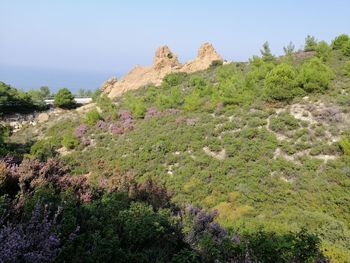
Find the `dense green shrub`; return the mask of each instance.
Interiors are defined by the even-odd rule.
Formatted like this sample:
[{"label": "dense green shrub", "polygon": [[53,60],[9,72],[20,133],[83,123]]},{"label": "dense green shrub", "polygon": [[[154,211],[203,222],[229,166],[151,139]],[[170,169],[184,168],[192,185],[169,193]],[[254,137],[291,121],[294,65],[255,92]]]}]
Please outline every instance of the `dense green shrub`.
[{"label": "dense green shrub", "polygon": [[146,105],[142,97],[139,97],[132,94],[128,94],[126,97],[125,106],[131,111],[133,116],[137,118],[142,118],[145,116],[146,110]]},{"label": "dense green shrub", "polygon": [[223,61],[221,60],[216,60],[212,61],[212,62],[210,66],[211,67],[215,67],[222,66],[223,65]]},{"label": "dense green shrub", "polygon": [[255,87],[255,85],[259,85],[265,78],[268,72],[269,72],[273,69],[274,65],[273,63],[269,62],[265,62],[260,58],[256,56],[253,56],[249,61],[249,70],[246,77],[246,82],[247,86],[251,87]]},{"label": "dense green shrub", "polygon": [[96,108],[91,110],[85,114],[84,123],[85,123],[91,126],[95,125],[97,122],[98,121],[102,119],[101,115],[100,114]]},{"label": "dense green shrub", "polygon": [[307,35],[306,39],[305,40],[304,51],[311,51],[315,50],[317,45],[317,41],[315,37],[310,35]]},{"label": "dense green shrub", "polygon": [[326,65],[318,58],[314,58],[309,61],[303,64],[300,70],[298,77],[298,82],[301,88],[302,88],[307,92],[320,92],[326,90],[329,86],[331,81],[334,76],[334,74],[330,68]]},{"label": "dense green shrub", "polygon": [[172,87],[178,85],[183,82],[187,75],[186,73],[171,73],[167,75],[166,75],[163,80],[162,85],[164,87]]},{"label": "dense green shrub", "polygon": [[117,118],[117,107],[112,101],[106,94],[103,94],[103,95],[96,98],[96,105],[101,109],[104,119],[109,119],[116,120]]},{"label": "dense green shrub", "polygon": [[62,141],[62,145],[68,149],[72,149],[76,148],[79,144],[79,140],[75,137],[71,131],[69,132],[67,132],[63,137]]},{"label": "dense green shrub", "polygon": [[344,155],[346,155],[350,156],[350,141],[348,137],[342,137],[340,141],[339,140],[339,145]]},{"label": "dense green shrub", "polygon": [[56,156],[57,154],[55,150],[56,148],[56,146],[51,139],[45,139],[37,141],[35,144],[32,145],[30,150],[30,154],[34,156],[38,159],[42,161],[46,161],[49,158]]},{"label": "dense green shrub", "polygon": [[345,46],[343,45],[347,44],[350,40],[349,36],[345,34],[342,34],[338,36],[332,41],[332,48],[336,50],[340,50]]},{"label": "dense green shrub", "polygon": [[290,65],[285,63],[281,63],[268,73],[265,80],[265,88],[268,98],[275,100],[291,100],[296,94],[297,82],[297,78],[296,80],[297,75],[295,69]]},{"label": "dense green shrub", "polygon": [[350,60],[349,60],[345,63],[344,67],[344,71],[343,69],[345,75],[350,77]]},{"label": "dense green shrub", "polygon": [[271,118],[270,125],[271,130],[276,131],[274,132],[279,132],[283,133],[294,130],[300,127],[299,121],[293,117],[293,116],[286,112],[283,112],[279,114],[278,115]]},{"label": "dense green shrub", "polygon": [[324,62],[328,60],[331,54],[332,49],[331,48],[328,44],[328,43],[324,41],[320,41],[315,48],[316,54],[316,56],[322,60]]},{"label": "dense green shrub", "polygon": [[350,40],[348,41],[343,45],[342,49],[342,53],[346,56],[350,56]]},{"label": "dense green shrub", "polygon": [[76,103],[73,95],[68,89],[64,88],[61,88],[54,97],[54,105],[58,107],[63,108],[69,109],[75,107]]}]

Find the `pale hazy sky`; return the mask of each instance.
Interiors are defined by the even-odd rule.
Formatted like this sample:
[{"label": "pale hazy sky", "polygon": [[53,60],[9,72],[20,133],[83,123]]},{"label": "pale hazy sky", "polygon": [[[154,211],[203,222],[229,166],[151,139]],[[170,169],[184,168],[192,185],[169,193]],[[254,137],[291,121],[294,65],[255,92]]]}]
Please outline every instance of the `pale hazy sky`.
[{"label": "pale hazy sky", "polygon": [[106,78],[112,75],[120,76],[136,64],[146,65],[151,63],[156,48],[165,43],[184,61],[194,57],[200,44],[206,41],[212,42],[226,60],[246,60],[254,54],[258,54],[263,42],[268,40],[274,54],[281,54],[284,46],[293,41],[297,47],[301,47],[307,34],[313,35],[317,38],[329,41],[341,33],[350,33],[350,1],[342,0],[323,1],[319,0],[247,0],[236,0],[128,0],[122,1],[101,0],[0,0],[0,79],[23,88],[39,85],[65,86],[71,88],[85,87],[90,88],[96,87]]}]

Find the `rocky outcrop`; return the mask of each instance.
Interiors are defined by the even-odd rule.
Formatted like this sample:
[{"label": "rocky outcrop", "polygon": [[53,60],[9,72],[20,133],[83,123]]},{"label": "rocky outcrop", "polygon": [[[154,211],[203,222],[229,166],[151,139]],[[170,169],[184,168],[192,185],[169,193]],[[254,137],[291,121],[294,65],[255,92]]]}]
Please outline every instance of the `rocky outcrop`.
[{"label": "rocky outcrop", "polygon": [[133,90],[151,84],[153,84],[157,86],[161,84],[163,78],[169,73],[182,72],[190,73],[206,69],[211,65],[213,61],[223,61],[222,57],[218,54],[210,43],[206,43],[201,46],[195,59],[184,64],[179,63],[177,56],[166,46],[162,46],[157,49],[152,65],[148,67],[137,66],[128,73],[121,79],[119,81],[115,78],[111,78],[104,83],[101,88],[103,92],[107,94],[111,98],[119,96],[129,90]]},{"label": "rocky outcrop", "polygon": [[196,59],[193,60],[183,65],[181,71],[188,73],[190,73],[207,69],[212,63],[214,61],[223,61],[223,59],[216,51],[212,45],[212,44],[208,43],[204,43],[200,48],[197,55]]}]

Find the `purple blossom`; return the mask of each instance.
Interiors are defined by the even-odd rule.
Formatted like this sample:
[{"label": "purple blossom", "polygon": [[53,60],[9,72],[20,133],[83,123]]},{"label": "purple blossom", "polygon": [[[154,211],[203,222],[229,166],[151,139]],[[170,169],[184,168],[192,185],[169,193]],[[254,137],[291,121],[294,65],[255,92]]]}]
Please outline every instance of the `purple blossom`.
[{"label": "purple blossom", "polygon": [[99,120],[98,122],[97,120],[96,127],[102,130],[108,130],[108,125],[109,127],[108,123],[107,123],[104,121],[103,120]]},{"label": "purple blossom", "polygon": [[144,119],[149,119],[153,117],[165,115],[172,114],[176,114],[176,113],[180,112],[180,110],[172,108],[164,110],[165,111],[159,111],[158,109],[154,107],[151,107],[147,109]]},{"label": "purple blossom", "polygon": [[88,128],[87,125],[83,124],[81,124],[75,128],[74,132],[74,136],[78,138],[80,138],[84,135],[86,134]]},{"label": "purple blossom", "polygon": [[91,144],[91,140],[88,138],[83,137],[82,139],[81,137],[81,144],[84,146],[89,146]]},{"label": "purple blossom", "polygon": [[180,112],[180,110],[178,109],[171,108],[167,109],[162,113],[167,114],[175,114]]},{"label": "purple blossom", "polygon": [[60,240],[54,230],[56,223],[57,216],[62,212],[60,208],[50,220],[49,211],[44,206],[44,211],[42,214],[43,206],[38,202],[34,207],[30,221],[17,224],[9,224],[0,228],[0,262],[53,262],[61,250]]},{"label": "purple blossom", "polygon": [[114,134],[123,134],[124,132],[124,128],[119,125],[112,125],[111,128],[111,132]]},{"label": "purple blossom", "polygon": [[162,114],[159,110],[158,112],[158,109],[154,107],[149,107],[151,108],[148,108],[145,114],[145,118],[144,116],[145,119],[149,119],[156,116],[160,116]]},{"label": "purple blossom", "polygon": [[130,111],[125,110],[121,110],[118,112],[118,116],[120,121],[124,121],[130,119],[128,120],[133,120],[133,117]]}]

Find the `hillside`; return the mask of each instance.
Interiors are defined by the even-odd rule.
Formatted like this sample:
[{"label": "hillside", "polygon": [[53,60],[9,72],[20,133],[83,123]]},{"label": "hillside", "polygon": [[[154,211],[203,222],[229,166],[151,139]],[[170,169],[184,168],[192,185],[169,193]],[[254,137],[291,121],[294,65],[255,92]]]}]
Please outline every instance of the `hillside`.
[{"label": "hillside", "polygon": [[[92,104],[74,110],[59,112],[34,126],[28,125],[12,135],[5,143],[20,146],[25,158],[36,158],[44,163],[56,160],[69,169],[64,175],[84,183],[83,190],[69,181],[60,181],[59,185],[73,185],[77,196],[93,203],[83,206],[83,215],[102,212],[96,209],[101,206],[106,218],[90,219],[92,224],[106,220],[112,225],[121,222],[129,227],[133,238],[128,249],[133,249],[134,241],[141,237],[135,251],[142,247],[143,262],[150,262],[151,253],[161,253],[157,249],[167,254],[157,262],[199,262],[321,262],[350,262],[350,81],[349,38],[340,35],[329,45],[323,41],[306,47],[302,52],[288,52],[284,57],[274,57],[266,45],[262,51],[262,57],[253,57],[249,62],[213,63],[207,64],[206,69],[186,73],[180,70],[156,76],[161,82],[134,86],[144,81],[136,78],[133,88],[125,90],[117,80],[107,87],[109,95],[104,94]],[[153,225],[152,231],[162,233],[154,247],[144,249],[145,236],[136,230],[146,225],[130,226],[135,218],[134,214],[141,210],[156,221],[162,232]],[[151,204],[151,208],[129,206],[129,201],[110,198],[95,200],[90,189],[112,193],[127,191],[130,199]],[[29,198],[60,201],[66,198],[60,191],[60,200],[48,190],[38,190],[31,184]],[[161,210],[153,197],[144,196],[145,185],[154,191],[169,197]],[[109,203],[119,205],[123,215],[115,222],[108,219]],[[209,224],[196,228],[198,211],[206,211]],[[181,218],[182,234],[172,232],[174,220]],[[193,229],[200,229],[206,234],[193,238]],[[69,249],[79,248],[83,256],[85,249],[79,242]],[[241,237],[240,242],[230,236],[230,242],[226,238],[234,233]],[[57,181],[48,188],[57,194]],[[168,241],[175,235],[185,235],[183,239]],[[125,262],[139,262],[123,254]],[[200,207],[196,213],[179,211],[191,211],[187,208]],[[164,223],[161,216],[170,214],[168,223]],[[207,226],[214,227],[214,221],[220,224],[216,232]],[[185,215],[194,215],[192,226]],[[171,247],[171,242],[175,243],[180,252]],[[38,175],[41,181],[52,180]],[[128,74],[123,81],[134,78]],[[78,223],[80,218],[71,216]],[[67,256],[72,250],[64,250]],[[111,260],[99,258],[99,262]],[[94,234],[100,237],[107,233]]]}]

